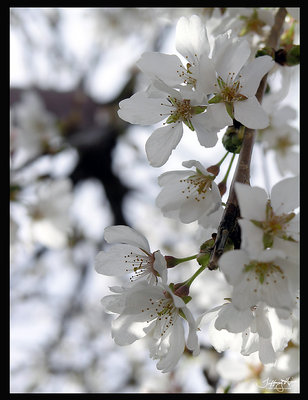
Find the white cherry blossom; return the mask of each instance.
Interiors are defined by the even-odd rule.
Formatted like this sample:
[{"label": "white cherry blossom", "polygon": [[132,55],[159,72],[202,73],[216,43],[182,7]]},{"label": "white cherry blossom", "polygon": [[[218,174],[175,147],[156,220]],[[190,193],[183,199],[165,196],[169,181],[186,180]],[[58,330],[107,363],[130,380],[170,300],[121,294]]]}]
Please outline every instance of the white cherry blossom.
[{"label": "white cherry blossom", "polygon": [[219,128],[209,120],[209,116],[203,112],[206,107],[199,94],[190,90],[176,90],[167,86],[162,80],[156,80],[146,92],[137,92],[128,99],[122,100],[119,104],[120,108],[118,114],[122,119],[133,124],[147,125],[151,125],[159,122],[165,120],[164,126],[155,130],[148,139],[145,146],[147,156],[151,165],[155,167],[159,167],[165,164],[169,158],[173,149],[177,146],[181,139],[183,134],[183,123],[193,131],[195,130],[200,144],[207,147],[214,147],[218,139],[217,134]]},{"label": "white cherry blossom", "polygon": [[229,251],[224,253],[219,260],[219,265],[227,280],[233,287],[233,291],[231,296],[234,307],[240,310],[244,310],[248,307],[253,307],[261,301],[271,307],[279,309],[283,311],[292,311],[294,307],[294,302],[299,284],[298,280],[299,274],[299,268],[297,263],[290,262],[282,251],[271,249],[264,250],[257,255],[252,256],[246,251],[242,249]]},{"label": "white cherry blossom", "polygon": [[62,248],[68,244],[69,235],[72,229],[72,221],[69,213],[70,207],[73,201],[72,184],[69,178],[64,178],[54,181],[48,180],[41,182],[34,188],[36,197],[35,199],[29,199],[26,206],[27,212],[30,218],[29,231],[30,240],[51,248]]},{"label": "white cherry blossom", "polygon": [[263,56],[256,58],[251,62],[246,65],[244,65],[247,60],[247,55],[244,51],[242,55],[237,53],[231,54],[228,61],[225,54],[220,61],[215,64],[217,75],[216,89],[213,96],[209,101],[210,105],[208,111],[211,107],[216,123],[221,123],[221,127],[228,125],[232,125],[232,120],[235,119],[243,125],[252,129],[261,129],[267,127],[269,123],[268,116],[255,96],[261,80],[265,74],[269,72],[274,65],[273,59],[268,56]]},{"label": "white cherry blossom", "polygon": [[132,228],[124,225],[106,227],[104,233],[104,239],[109,243],[113,245],[105,251],[100,251],[95,258],[95,268],[98,273],[109,276],[119,276],[131,273],[130,281],[133,281],[139,278],[146,279],[151,284],[156,284],[159,276],[165,283],[167,280],[167,264],[165,259],[159,250],[152,253],[147,239],[141,234]]},{"label": "white cherry blossom", "polygon": [[[280,101],[275,100],[275,94],[267,94],[263,100],[263,106],[269,116],[270,125],[266,128],[258,131],[258,138],[262,145],[265,152],[270,152],[274,155],[276,164],[280,174],[283,176],[290,172],[295,175],[299,174],[299,140],[300,136],[299,131],[294,125],[297,116],[297,112],[292,106],[286,105],[280,105]],[[288,82],[282,76],[283,84],[283,88],[288,88],[287,93],[289,92]]]},{"label": "white cherry blossom", "polygon": [[293,211],[299,206],[299,181],[298,176],[284,179],[275,184],[272,189],[270,199],[264,189],[259,187],[251,187],[247,185],[236,183],[235,188],[239,204],[241,217],[239,221],[242,231],[242,243],[241,247],[253,252],[257,252],[261,249],[270,247],[287,252],[288,258],[298,259],[299,221],[299,215]]},{"label": "white cherry blossom", "polygon": [[275,9],[271,8],[261,8],[242,7],[240,8],[232,7],[228,9],[229,14],[233,17],[235,21],[232,27],[236,32],[239,36],[248,35],[252,41],[254,37],[254,42],[259,41],[263,36],[269,32],[269,28],[274,24],[274,15]]},{"label": "white cherry blossom", "polygon": [[61,136],[56,124],[56,117],[46,109],[45,105],[39,94],[34,91],[26,91],[22,96],[20,101],[12,108],[12,116],[14,128],[13,142],[14,156],[13,158],[14,166],[18,167],[30,159],[44,153],[47,149],[57,150],[61,143]]},{"label": "white cherry blossom", "polygon": [[263,130],[262,135],[262,141],[264,144],[266,149],[274,152],[275,159],[277,167],[281,175],[285,175],[289,172],[296,175],[299,173],[299,153],[298,149],[299,141],[299,131],[294,127],[287,124],[280,127],[271,126]]},{"label": "white cherry blossom", "polygon": [[[214,182],[215,176],[207,171],[201,163],[195,160],[191,160],[182,162],[183,166],[190,169],[165,172],[158,177],[158,182],[162,189],[156,200],[156,205],[161,209],[164,216],[173,218],[177,218],[184,223],[189,223],[201,219],[203,226],[206,225],[206,218],[221,209],[221,196],[217,184]],[[210,219],[209,223],[214,223]],[[219,217],[220,213],[215,216]]]},{"label": "white cherry blossom", "polygon": [[213,67],[208,67],[211,62],[209,58],[210,47],[208,39],[206,27],[200,17],[195,14],[190,17],[181,17],[176,26],[176,50],[183,56],[184,62],[176,55],[172,55],[156,52],[144,52],[137,64],[137,66],[151,79],[160,79],[168,85],[172,87],[180,87],[184,85],[194,90],[199,91],[204,97],[213,91],[212,82],[215,77],[215,73]]},{"label": "white cherry blossom", "polygon": [[[197,327],[193,316],[183,300],[172,292],[169,286],[163,283],[158,283],[157,286],[150,285],[145,281],[139,281],[127,289],[121,288],[112,288],[116,294],[107,296],[102,299],[102,303],[107,311],[116,313],[120,315],[112,322],[112,336],[118,345],[128,345],[146,335],[150,340],[150,355],[153,359],[158,360],[157,368],[163,372],[168,372],[174,369],[180,358],[186,346],[193,352],[193,355],[199,355],[199,347],[198,338],[196,333]],[[183,324],[184,320],[187,320],[189,332],[185,340],[185,332]]]},{"label": "white cherry blossom", "polygon": [[204,313],[197,318],[197,323],[202,331],[203,325],[209,324],[208,327],[209,340],[218,352],[221,352],[230,349],[239,351],[242,355],[247,356],[257,352],[260,360],[264,364],[271,364],[275,362],[278,352],[281,352],[287,345],[292,335],[292,325],[291,318],[285,319],[281,322],[278,318],[274,309],[266,306],[262,301],[251,307],[247,307],[239,310],[234,306],[232,298],[232,302],[228,301]]}]

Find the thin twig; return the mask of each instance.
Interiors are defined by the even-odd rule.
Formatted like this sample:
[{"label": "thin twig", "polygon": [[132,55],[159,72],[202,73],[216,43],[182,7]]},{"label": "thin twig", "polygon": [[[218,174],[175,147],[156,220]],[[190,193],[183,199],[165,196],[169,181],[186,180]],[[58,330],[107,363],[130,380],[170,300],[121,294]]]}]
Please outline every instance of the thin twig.
[{"label": "thin twig", "polygon": [[[213,270],[218,268],[218,261],[224,250],[228,238],[232,239],[235,248],[240,248],[240,229],[237,221],[240,214],[238,203],[234,187],[236,182],[250,185],[250,167],[252,152],[256,136],[256,130],[247,128],[246,127],[236,169],[231,185],[228,198],[222,219],[218,228],[216,239],[213,248],[208,268]],[[266,46],[277,50],[283,25],[287,12],[285,8],[279,8],[276,14],[274,23],[266,43]],[[267,73],[261,80],[256,96],[259,102],[261,103],[265,91],[267,79]]]}]

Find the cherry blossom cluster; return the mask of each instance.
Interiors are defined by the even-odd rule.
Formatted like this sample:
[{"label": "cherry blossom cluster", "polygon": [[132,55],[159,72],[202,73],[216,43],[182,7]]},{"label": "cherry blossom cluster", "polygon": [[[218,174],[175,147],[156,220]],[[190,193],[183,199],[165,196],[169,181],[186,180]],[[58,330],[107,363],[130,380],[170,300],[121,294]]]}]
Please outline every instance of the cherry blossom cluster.
[{"label": "cherry blossom cluster", "polygon": [[[144,52],[136,64],[150,83],[147,88],[120,102],[118,116],[131,124],[146,125],[159,124],[146,141],[145,150],[150,166],[160,167],[165,164],[182,138],[185,129],[196,133],[200,146],[213,149],[218,141],[218,133],[225,128],[223,143],[229,153],[239,153],[245,128],[259,130],[259,139],[269,149],[276,149],[280,171],[285,172],[284,167],[293,174],[273,186],[270,195],[262,188],[236,182],[234,187],[239,207],[240,244],[237,248],[230,242],[219,259],[217,272],[222,274],[232,289],[231,297],[222,299],[221,304],[194,318],[188,304],[192,299],[189,289],[193,281],[207,268],[215,239],[215,234],[201,245],[199,254],[183,259],[163,255],[160,250],[151,251],[147,238],[129,226],[111,226],[106,228],[104,238],[109,246],[97,255],[95,264],[96,272],[109,276],[130,276],[127,285],[110,287],[111,294],[101,300],[106,311],[118,315],[112,322],[112,336],[118,345],[128,345],[146,335],[149,340],[150,356],[157,361],[157,368],[163,372],[173,371],[186,348],[195,356],[201,351],[197,332],[207,330],[211,343],[218,352],[235,347],[244,357],[256,353],[263,364],[275,363],[278,354],[285,349],[292,337],[296,325],[299,293],[299,183],[296,154],[291,146],[298,144],[298,133],[292,125],[274,123],[279,107],[271,115],[268,109],[263,108],[256,96],[262,77],[280,68],[288,68],[265,50],[257,52],[258,48],[244,34],[253,27],[258,36],[265,26],[270,29],[273,24],[273,15],[268,23],[253,9],[251,16],[246,15],[240,20],[248,23],[239,30],[232,29],[232,23],[216,35],[211,24],[212,33],[200,16],[182,17],[177,21],[175,40],[179,56],[154,52]],[[187,225],[195,221],[202,227],[216,231],[223,216],[225,203],[221,200],[226,188],[215,181],[224,158],[215,165],[207,166],[197,160],[185,160],[182,164],[185,169],[164,172],[157,178],[161,189],[155,202],[165,217],[176,219]],[[181,283],[168,282],[168,269],[188,260],[196,259],[199,268],[191,278]],[[283,161],[290,153],[294,160],[287,165]],[[278,132],[270,136],[266,134],[267,129]],[[275,92],[270,104],[279,104],[274,102]]]}]

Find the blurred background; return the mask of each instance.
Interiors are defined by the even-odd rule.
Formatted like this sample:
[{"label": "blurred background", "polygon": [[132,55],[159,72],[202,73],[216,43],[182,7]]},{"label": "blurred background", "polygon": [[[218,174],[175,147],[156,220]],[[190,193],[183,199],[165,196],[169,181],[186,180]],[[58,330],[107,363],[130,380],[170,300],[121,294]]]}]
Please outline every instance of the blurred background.
[{"label": "blurred background", "polygon": [[[175,25],[180,16],[198,14],[215,26],[225,11],[220,9],[198,8],[10,8],[10,299],[10,389],[12,393],[180,392],[212,392],[231,383],[222,378],[216,366],[222,356],[212,349],[204,331],[200,336],[202,351],[198,359],[184,353],[176,372],[163,374],[156,370],[155,362],[149,358],[146,340],[140,340],[127,347],[116,346],[111,338],[110,327],[113,316],[104,312],[100,303],[101,298],[109,293],[109,286],[122,284],[127,280],[99,275],[94,270],[94,256],[104,248],[103,234],[105,226],[123,224],[135,228],[148,238],[152,251],[160,249],[163,254],[184,257],[196,253],[201,243],[213,233],[199,228],[197,223],[185,224],[164,217],[154,203],[159,190],[156,178],[165,171],[182,168],[182,161],[196,159],[208,166],[217,163],[226,152],[220,140],[214,150],[201,147],[195,135],[186,130],[180,144],[163,167],[153,168],[149,166],[143,146],[154,128],[134,126],[124,122],[117,115],[119,101],[146,87],[148,82],[134,65],[144,51],[157,51],[175,54]],[[252,184],[270,189],[280,178],[294,175],[294,162],[284,170],[280,169],[275,152],[269,151],[261,144],[255,147],[252,165]],[[193,311],[198,314],[221,303],[229,294],[229,287],[221,276],[205,271],[192,288],[195,302]],[[282,103],[289,107],[291,124],[296,128],[298,124],[298,67],[293,67],[292,80]],[[191,262],[169,272],[174,282],[187,279],[197,267]],[[274,76],[272,87],[282,79]],[[298,155],[297,143],[292,150]]]}]

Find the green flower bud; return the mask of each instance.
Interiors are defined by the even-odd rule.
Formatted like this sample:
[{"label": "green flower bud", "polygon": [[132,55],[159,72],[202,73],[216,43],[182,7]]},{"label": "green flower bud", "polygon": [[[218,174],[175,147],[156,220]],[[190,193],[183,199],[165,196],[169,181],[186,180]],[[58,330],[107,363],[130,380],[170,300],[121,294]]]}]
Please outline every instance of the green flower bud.
[{"label": "green flower bud", "polygon": [[197,256],[197,261],[200,266],[206,267],[208,265],[210,258],[210,253],[200,253],[198,257]]},{"label": "green flower bud", "polygon": [[210,259],[211,251],[214,245],[216,236],[214,233],[214,236],[210,239],[204,242],[200,247],[200,252],[197,258],[197,262],[198,262],[200,266],[206,267],[208,264]]},{"label": "green flower bud", "polygon": [[210,252],[215,242],[216,236],[216,234],[213,234],[211,239],[208,240],[203,243],[200,247],[200,253],[203,253]]},{"label": "green flower bud", "polygon": [[240,128],[236,128],[233,126],[229,126],[222,139],[222,143],[226,149],[228,151],[232,153],[239,153],[240,151],[243,139],[243,130],[245,129],[242,125]]}]

